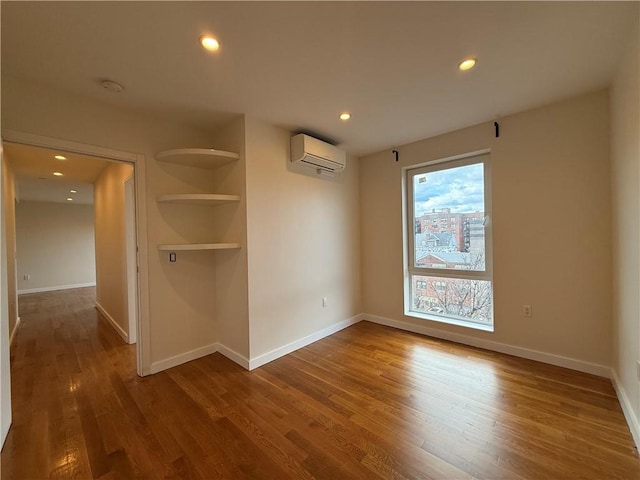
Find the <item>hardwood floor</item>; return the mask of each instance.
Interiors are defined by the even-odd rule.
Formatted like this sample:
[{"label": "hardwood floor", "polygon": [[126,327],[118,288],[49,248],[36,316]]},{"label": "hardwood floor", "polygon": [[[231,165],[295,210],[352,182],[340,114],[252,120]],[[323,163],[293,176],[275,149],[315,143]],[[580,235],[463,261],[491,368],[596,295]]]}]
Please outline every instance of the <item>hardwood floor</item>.
[{"label": "hardwood floor", "polygon": [[503,479],[507,480],[572,479],[640,479],[640,462],[611,384],[607,379],[424,337],[365,322],[358,324],[249,373],[218,353],[142,379],[135,374],[135,353],[95,311],[93,288],[20,296],[22,323],[12,350],[13,425],[2,453],[2,479],[88,478],[109,479],[147,478],[264,479]]}]

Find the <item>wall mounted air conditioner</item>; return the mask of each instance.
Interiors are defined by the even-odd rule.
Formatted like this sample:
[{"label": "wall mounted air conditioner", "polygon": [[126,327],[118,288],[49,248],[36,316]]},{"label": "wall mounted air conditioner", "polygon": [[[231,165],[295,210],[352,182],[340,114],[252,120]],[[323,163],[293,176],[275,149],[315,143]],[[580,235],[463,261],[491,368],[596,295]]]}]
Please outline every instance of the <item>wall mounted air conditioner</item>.
[{"label": "wall mounted air conditioner", "polygon": [[319,174],[334,174],[345,169],[346,161],[346,153],[336,147],[317,139],[304,134],[297,134],[291,138],[291,163],[306,165],[315,168]]}]

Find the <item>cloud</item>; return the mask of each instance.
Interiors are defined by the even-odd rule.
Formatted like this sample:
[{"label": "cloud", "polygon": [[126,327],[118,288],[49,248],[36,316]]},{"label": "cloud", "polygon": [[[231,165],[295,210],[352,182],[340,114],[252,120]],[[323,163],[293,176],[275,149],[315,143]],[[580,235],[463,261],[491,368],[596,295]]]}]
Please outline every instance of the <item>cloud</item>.
[{"label": "cloud", "polygon": [[414,176],[414,191],[415,213],[417,217],[435,209],[450,208],[453,213],[484,211],[484,191],[483,164],[475,164],[466,166],[431,172]]}]

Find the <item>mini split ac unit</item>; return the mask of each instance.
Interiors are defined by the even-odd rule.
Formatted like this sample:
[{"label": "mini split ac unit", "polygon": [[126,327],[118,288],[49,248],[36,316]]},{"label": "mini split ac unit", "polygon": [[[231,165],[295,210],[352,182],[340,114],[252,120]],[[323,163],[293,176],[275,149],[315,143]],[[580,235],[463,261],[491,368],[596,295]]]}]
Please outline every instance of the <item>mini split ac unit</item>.
[{"label": "mini split ac unit", "polygon": [[346,163],[346,156],[345,152],[327,143],[304,134],[297,134],[291,138],[291,162],[306,165],[315,168],[319,174],[325,173],[331,175],[344,170]]}]

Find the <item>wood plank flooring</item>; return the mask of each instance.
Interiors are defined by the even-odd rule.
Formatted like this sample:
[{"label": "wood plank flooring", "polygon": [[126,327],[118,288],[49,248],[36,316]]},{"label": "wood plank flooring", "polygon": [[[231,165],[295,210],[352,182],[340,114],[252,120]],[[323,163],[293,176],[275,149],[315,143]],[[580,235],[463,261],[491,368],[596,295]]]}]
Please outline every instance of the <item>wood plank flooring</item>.
[{"label": "wood plank flooring", "polygon": [[363,322],[249,373],[218,353],[143,379],[135,374],[135,348],[124,343],[94,308],[94,288],[20,296],[22,324],[12,349],[13,425],[2,453],[2,479],[90,478],[103,479],[155,478],[250,479],[485,479],[489,480],[640,479],[640,463],[613,389],[609,380],[556,367],[441,341]]}]

